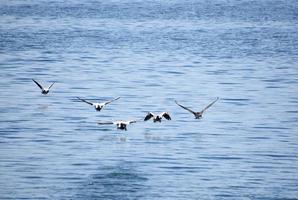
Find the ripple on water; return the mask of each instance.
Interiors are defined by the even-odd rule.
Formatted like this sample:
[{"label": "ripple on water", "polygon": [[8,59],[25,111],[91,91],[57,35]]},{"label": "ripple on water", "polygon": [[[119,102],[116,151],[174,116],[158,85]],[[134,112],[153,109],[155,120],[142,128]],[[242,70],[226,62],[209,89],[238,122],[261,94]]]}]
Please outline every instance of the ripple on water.
[{"label": "ripple on water", "polygon": [[77,194],[75,194],[75,198],[81,199],[82,198],[86,199],[101,198],[107,199],[128,198],[141,198],[145,196],[148,189],[146,182],[148,180],[145,175],[143,175],[135,170],[129,163],[121,162],[114,166],[102,166],[96,170],[96,173],[92,174],[88,177],[83,185],[77,189]]}]

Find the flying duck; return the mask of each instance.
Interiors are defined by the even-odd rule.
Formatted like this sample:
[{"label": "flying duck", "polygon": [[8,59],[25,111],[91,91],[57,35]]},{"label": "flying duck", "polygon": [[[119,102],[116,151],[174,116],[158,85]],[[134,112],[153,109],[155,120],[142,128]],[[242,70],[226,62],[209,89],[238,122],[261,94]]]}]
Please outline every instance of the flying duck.
[{"label": "flying duck", "polygon": [[109,122],[98,122],[98,124],[102,125],[111,124],[115,124],[117,127],[117,129],[123,130],[127,131],[127,125],[132,124],[130,123],[134,123],[138,122],[135,120],[125,121],[119,120],[121,121]]},{"label": "flying duck", "polygon": [[33,79],[32,79],[39,88],[41,89],[41,93],[45,95],[49,93],[50,88],[54,85],[55,82],[53,82],[50,86],[46,88],[44,87],[36,81]]},{"label": "flying duck", "polygon": [[168,112],[163,112],[158,115],[153,114],[152,112],[147,112],[149,113],[145,116],[144,121],[148,121],[149,119],[153,118],[153,122],[161,122],[161,120],[163,117],[168,120],[171,120],[171,118]]},{"label": "flying duck", "polygon": [[220,99],[217,97],[216,100],[215,100],[208,105],[202,110],[198,112],[196,112],[184,106],[183,106],[176,101],[175,102],[177,105],[190,112],[193,114],[194,114],[195,118],[198,119],[202,118],[203,113],[217,101]]},{"label": "flying duck", "polygon": [[78,99],[90,105],[94,106],[94,107],[97,111],[101,111],[102,108],[108,104],[114,101],[119,99],[121,97],[118,97],[109,101],[108,101],[101,103],[93,103],[84,99],[82,99],[78,97],[77,97]]}]

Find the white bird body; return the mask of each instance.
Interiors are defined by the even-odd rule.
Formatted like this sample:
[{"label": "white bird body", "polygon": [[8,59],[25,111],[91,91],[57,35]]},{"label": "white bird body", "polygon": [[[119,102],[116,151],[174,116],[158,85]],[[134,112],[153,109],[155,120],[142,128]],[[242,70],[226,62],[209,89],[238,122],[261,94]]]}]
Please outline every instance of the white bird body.
[{"label": "white bird body", "polygon": [[55,82],[54,82],[48,87],[43,87],[40,83],[39,84],[36,80],[32,79],[35,84],[41,89],[41,93],[45,95],[49,93],[50,88],[54,85]]},{"label": "white bird body", "polygon": [[101,103],[94,103],[81,98],[77,97],[78,99],[90,105],[91,105],[96,109],[94,110],[101,111],[103,107],[112,102],[119,99],[121,97],[118,97],[109,101],[108,101]]},{"label": "white bird body", "polygon": [[127,125],[132,124],[130,123],[135,123],[138,121],[134,120],[130,120],[128,121],[118,120],[120,121],[108,122],[98,122],[98,124],[102,125],[109,124],[113,124],[117,126],[117,129],[123,130],[127,131]]}]

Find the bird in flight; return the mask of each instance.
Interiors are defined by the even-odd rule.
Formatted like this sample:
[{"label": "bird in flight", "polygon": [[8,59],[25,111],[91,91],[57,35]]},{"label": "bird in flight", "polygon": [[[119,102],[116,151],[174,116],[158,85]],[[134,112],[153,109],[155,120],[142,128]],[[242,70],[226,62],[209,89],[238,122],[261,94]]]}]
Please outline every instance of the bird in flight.
[{"label": "bird in flight", "polygon": [[151,119],[152,117],[154,123],[155,122],[161,122],[161,120],[163,117],[168,120],[171,120],[171,118],[168,112],[163,112],[158,115],[153,114],[155,113],[149,112],[147,112],[149,113],[145,116],[144,121],[147,121]]},{"label": "bird in flight", "polygon": [[95,110],[100,111],[101,111],[102,108],[108,104],[114,101],[119,99],[121,97],[118,97],[114,99],[104,102],[100,103],[94,103],[86,100],[79,97],[77,97],[78,99],[90,105],[94,106]]},{"label": "bird in flight", "polygon": [[41,89],[41,93],[45,95],[49,93],[50,88],[54,85],[55,82],[54,82],[48,87],[44,87],[36,81],[37,80],[32,79],[35,84]]},{"label": "bird in flight", "polygon": [[109,122],[98,122],[99,125],[113,124],[117,126],[117,129],[123,130],[127,131],[127,125],[132,124],[130,123],[134,123],[138,122],[135,120],[125,121],[119,120],[121,121]]},{"label": "bird in flight", "polygon": [[217,101],[219,100],[218,96],[216,99],[206,106],[203,110],[196,112],[180,104],[176,101],[175,102],[177,105],[190,112],[193,114],[194,114],[195,118],[198,119],[202,118],[204,112],[209,108]]}]

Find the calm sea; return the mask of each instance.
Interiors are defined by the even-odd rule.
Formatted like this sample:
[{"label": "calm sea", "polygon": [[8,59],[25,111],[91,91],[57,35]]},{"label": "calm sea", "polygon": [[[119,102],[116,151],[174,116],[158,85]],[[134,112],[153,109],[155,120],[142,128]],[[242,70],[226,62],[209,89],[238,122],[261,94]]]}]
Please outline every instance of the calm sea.
[{"label": "calm sea", "polygon": [[[273,200],[298,199],[298,2],[294,0],[214,0],[125,0],[87,1],[73,0],[59,1],[37,0],[1,0],[0,5],[0,199],[105,199],[122,200],[141,199],[186,200],[190,199],[211,200],[216,199]],[[128,131],[117,130],[115,125],[98,125],[97,121],[141,119],[150,111],[157,113],[168,110],[173,120],[159,123],[141,121],[128,126]],[[193,115],[174,104],[175,100],[195,110],[200,110],[217,97],[221,97],[219,101],[208,109],[201,120],[194,119]],[[105,107],[100,113],[89,105],[75,98],[82,97],[98,103],[118,96],[122,97]],[[39,88],[31,81],[32,77],[45,86],[56,82],[47,96],[42,95]]]}]

